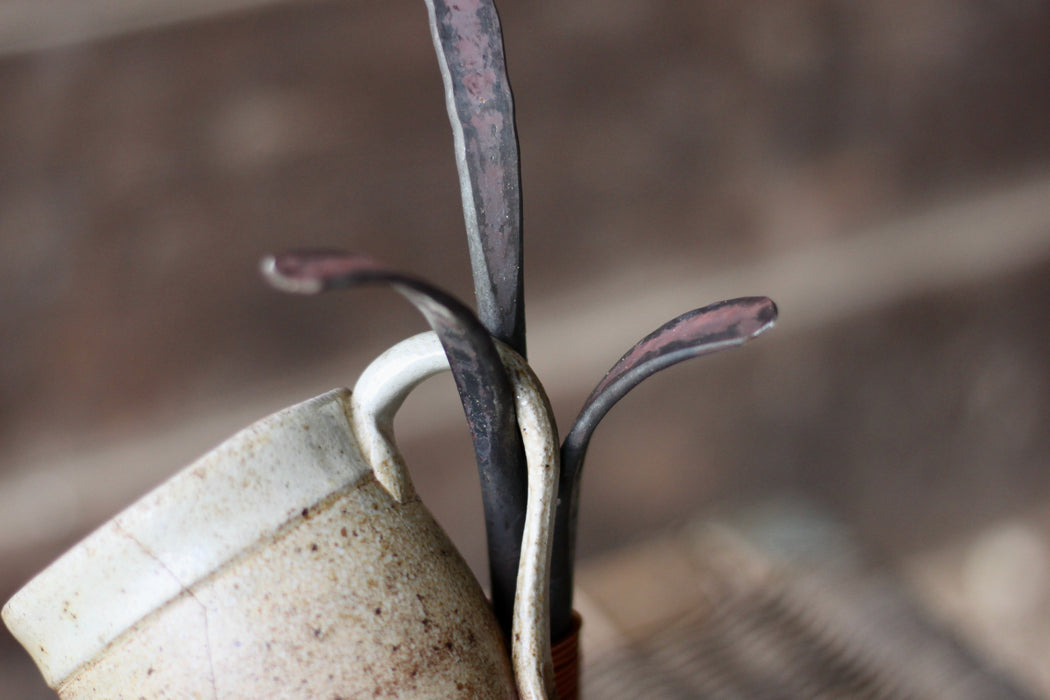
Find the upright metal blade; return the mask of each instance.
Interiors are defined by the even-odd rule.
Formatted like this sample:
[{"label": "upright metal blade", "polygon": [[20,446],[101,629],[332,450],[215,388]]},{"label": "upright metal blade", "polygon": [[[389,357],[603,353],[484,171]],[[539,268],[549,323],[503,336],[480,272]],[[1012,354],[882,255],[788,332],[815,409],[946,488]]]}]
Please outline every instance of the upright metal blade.
[{"label": "upright metal blade", "polygon": [[[519,158],[511,92],[507,75],[501,28],[493,0],[426,0],[430,25],[446,95],[446,104],[451,124],[479,318],[491,334],[525,357],[526,351],[522,261],[522,223]],[[525,488],[516,493],[514,503],[521,506],[519,513],[504,512],[513,521],[514,531],[504,538],[494,538],[490,529],[488,545],[493,601],[502,624],[515,588],[525,506]],[[524,450],[515,453],[506,452],[491,469],[503,472],[502,479],[516,488],[527,483]],[[486,503],[503,497],[487,492],[492,486],[482,481],[483,499]]]},{"label": "upright metal blade", "polygon": [[293,293],[310,294],[371,283],[389,284],[415,305],[438,336],[447,354],[471,432],[482,486],[486,531],[490,549],[491,594],[494,610],[504,632],[509,638],[513,616],[513,605],[527,498],[527,475],[524,469],[506,469],[524,453],[515,413],[515,398],[502,362],[490,335],[468,307],[441,290],[419,279],[384,266],[365,257],[337,251],[299,251],[266,258],[262,266],[267,281],[277,289]]},{"label": "upright metal blade", "polygon": [[521,201],[519,158],[512,99],[507,76],[500,22],[492,0],[426,0],[434,42],[446,93],[446,101],[451,124],[480,320],[491,333],[525,357],[525,326],[523,302]]}]

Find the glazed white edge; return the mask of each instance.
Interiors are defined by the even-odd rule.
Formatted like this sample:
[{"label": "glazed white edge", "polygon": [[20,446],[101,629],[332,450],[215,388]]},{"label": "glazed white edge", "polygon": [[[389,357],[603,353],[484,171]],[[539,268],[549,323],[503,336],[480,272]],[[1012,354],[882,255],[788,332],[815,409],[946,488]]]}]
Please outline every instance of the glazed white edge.
[{"label": "glazed white edge", "polygon": [[334,492],[354,484],[372,473],[357,447],[348,422],[349,392],[340,388],[275,413],[242,430],[150,492],[80,542],[17,592],[2,610],[3,621],[31,655],[49,686],[55,687],[139,621],[233,559],[244,550]]},{"label": "glazed white edge", "polygon": [[408,472],[395,442],[393,423],[395,414],[411,391],[425,379],[450,369],[448,359],[435,333],[425,332],[409,338],[388,349],[374,360],[361,374],[351,393],[351,424],[365,460],[374,468],[377,479],[399,503],[414,499],[415,495]]}]

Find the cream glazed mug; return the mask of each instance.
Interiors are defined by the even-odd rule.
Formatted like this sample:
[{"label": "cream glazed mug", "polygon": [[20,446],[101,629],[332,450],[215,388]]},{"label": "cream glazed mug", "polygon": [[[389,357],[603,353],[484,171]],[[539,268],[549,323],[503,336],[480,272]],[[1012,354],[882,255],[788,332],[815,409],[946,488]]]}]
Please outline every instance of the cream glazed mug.
[{"label": "cream glazed mug", "polygon": [[547,602],[547,574],[558,467],[553,419],[543,389],[520,357],[501,345],[500,352],[512,381],[529,470],[529,496],[514,611],[512,657],[481,588],[449,539],[418,498],[393,440],[392,417],[410,391],[424,379],[449,367],[435,334],[426,332],[392,347],[365,370],[352,392],[338,389],[278,412],[241,431],[168,480],[83,540],[20,590],[2,610],[5,623],[34,659],[45,679],[63,700],[164,698],[329,700],[357,698],[553,698]]}]

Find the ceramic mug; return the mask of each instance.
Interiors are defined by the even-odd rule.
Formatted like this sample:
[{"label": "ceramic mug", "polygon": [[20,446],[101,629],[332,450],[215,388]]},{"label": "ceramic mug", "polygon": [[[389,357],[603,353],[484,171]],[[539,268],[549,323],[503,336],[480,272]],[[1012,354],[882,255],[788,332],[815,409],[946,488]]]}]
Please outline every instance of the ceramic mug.
[{"label": "ceramic mug", "polygon": [[546,587],[558,455],[549,406],[539,384],[520,357],[500,348],[512,379],[529,468],[529,500],[515,608],[513,660],[481,588],[455,548],[415,494],[392,435],[392,416],[414,385],[449,366],[432,332],[402,342],[376,360],[362,375],[353,392],[335,390],[279,412],[236,434],[98,529],[26,585],[3,609],[3,620],[34,659],[48,684],[65,700],[116,698],[326,699],[363,697],[446,698],[543,698],[552,695]]}]

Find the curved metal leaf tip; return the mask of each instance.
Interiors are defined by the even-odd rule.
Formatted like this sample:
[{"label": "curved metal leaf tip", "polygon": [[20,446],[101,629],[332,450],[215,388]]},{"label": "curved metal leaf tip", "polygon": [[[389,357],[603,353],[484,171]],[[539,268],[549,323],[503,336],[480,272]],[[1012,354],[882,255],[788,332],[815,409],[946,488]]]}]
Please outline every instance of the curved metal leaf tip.
[{"label": "curved metal leaf tip", "polygon": [[406,275],[385,267],[368,257],[336,250],[310,250],[289,252],[277,255],[270,255],[263,258],[260,267],[266,281],[274,288],[285,292],[299,294],[316,294],[331,289],[348,286],[356,282],[366,282],[366,276],[378,281],[382,278],[392,282],[410,279]]},{"label": "curved metal leaf tip", "polygon": [[[682,314],[668,322],[641,340],[612,367],[584,404],[584,411],[590,405],[601,400],[607,392],[614,391],[617,400],[643,380],[658,371],[682,361],[742,344],[772,327],[779,313],[775,303],[767,297],[745,297],[721,302]],[[627,386],[616,386],[627,379]]]}]

